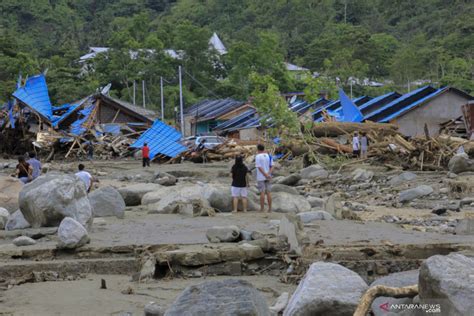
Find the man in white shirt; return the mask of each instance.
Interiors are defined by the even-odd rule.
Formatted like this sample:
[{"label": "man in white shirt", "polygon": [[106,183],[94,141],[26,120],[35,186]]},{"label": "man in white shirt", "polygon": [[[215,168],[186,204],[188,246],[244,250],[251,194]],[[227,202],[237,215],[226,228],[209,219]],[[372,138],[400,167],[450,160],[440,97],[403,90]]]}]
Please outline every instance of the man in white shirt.
[{"label": "man in white shirt", "polygon": [[359,157],[360,155],[360,144],[358,132],[354,132],[354,134],[352,142],[353,149],[353,153],[355,157]]},{"label": "man in white shirt", "polygon": [[272,207],[271,186],[271,179],[272,167],[271,158],[269,154],[265,152],[265,148],[261,143],[257,147],[258,152],[255,159],[256,163],[257,175],[257,187],[260,193],[260,211],[264,213],[265,197],[266,195],[267,199],[268,207],[268,212],[271,212]]},{"label": "man in white shirt", "polygon": [[90,173],[84,170],[85,168],[86,167],[82,164],[79,164],[78,168],[79,172],[78,172],[74,175],[79,178],[82,182],[83,181],[86,187],[86,191],[89,192],[90,192],[90,190],[92,182],[92,177]]}]

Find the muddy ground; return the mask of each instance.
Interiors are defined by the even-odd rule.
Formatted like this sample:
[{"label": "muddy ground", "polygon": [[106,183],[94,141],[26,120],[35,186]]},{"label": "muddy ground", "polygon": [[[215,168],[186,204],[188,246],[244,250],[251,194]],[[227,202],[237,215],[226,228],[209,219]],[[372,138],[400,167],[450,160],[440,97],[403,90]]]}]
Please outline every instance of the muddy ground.
[{"label": "muddy ground", "polygon": [[[122,246],[122,253],[147,245],[207,245],[206,230],[212,226],[235,225],[250,231],[257,231],[267,234],[277,234],[277,227],[270,221],[280,219],[283,215],[275,212],[269,216],[259,213],[251,212],[244,214],[219,213],[214,217],[189,217],[172,214],[148,214],[146,207],[127,207],[124,220],[111,217],[95,220],[90,236],[91,242],[83,252],[85,260],[93,257],[87,251],[101,254],[96,259],[112,261],[110,267],[118,267],[115,275],[113,270],[103,274],[101,269],[72,274],[47,282],[28,282],[18,285],[7,284],[0,291],[0,315],[141,315],[145,304],[153,300],[167,307],[186,286],[209,280],[237,276],[204,276],[193,278],[177,277],[151,280],[141,283],[134,280],[132,270],[118,264],[114,265],[113,260],[124,260],[125,266],[129,257],[119,253]],[[373,170],[381,186],[348,188],[343,182],[318,181],[307,186],[307,190],[317,191],[323,197],[329,191],[346,191],[346,201],[362,205],[355,213],[357,218],[317,222],[304,226],[311,245],[305,255],[307,261],[320,259],[323,253],[330,251],[331,256],[323,255],[324,259],[342,262],[355,261],[346,265],[369,275],[374,272],[380,274],[408,269],[429,255],[454,251],[472,252],[474,234],[453,234],[454,229],[446,230],[447,224],[474,217],[474,205],[467,205],[459,211],[449,211],[441,217],[431,213],[433,208],[473,196],[470,192],[447,192],[446,172],[416,172],[418,178],[413,183],[404,184],[392,190],[383,185],[383,179],[402,172],[377,166],[354,164],[329,173],[350,177],[350,173],[357,168]],[[183,182],[214,182],[228,187],[230,162],[203,164],[152,165],[149,169],[144,170],[138,161],[116,161],[85,162],[86,166],[100,181],[99,186],[111,185],[117,187],[128,186],[157,171],[172,172]],[[0,269],[15,266],[30,268],[43,259],[55,269],[54,260],[61,260],[58,256],[51,258],[47,257],[55,250],[56,240],[54,233],[44,231],[45,237],[39,239],[37,245],[18,248],[11,243],[13,238],[28,231],[0,232]],[[250,282],[263,293],[270,306],[282,292],[292,292],[297,284],[282,282],[281,276],[274,273],[238,277]],[[395,201],[399,191],[420,184],[432,185],[435,191],[434,196],[403,205]],[[48,163],[49,172],[74,173],[77,162],[57,163]],[[301,168],[301,162],[296,161],[289,163],[284,163],[276,173],[286,175]],[[372,259],[367,257],[360,261],[359,252],[369,248],[376,252]],[[391,259],[392,253],[383,247],[399,247],[404,255]],[[372,267],[377,260],[383,260],[385,272]],[[100,279],[106,279],[107,289],[100,289]],[[458,181],[470,183],[473,178],[468,175]],[[4,175],[11,173],[12,168],[4,168],[0,173]],[[12,167],[14,161],[0,161],[0,166],[9,163]],[[64,260],[81,258],[80,253],[72,259],[65,254]]]}]

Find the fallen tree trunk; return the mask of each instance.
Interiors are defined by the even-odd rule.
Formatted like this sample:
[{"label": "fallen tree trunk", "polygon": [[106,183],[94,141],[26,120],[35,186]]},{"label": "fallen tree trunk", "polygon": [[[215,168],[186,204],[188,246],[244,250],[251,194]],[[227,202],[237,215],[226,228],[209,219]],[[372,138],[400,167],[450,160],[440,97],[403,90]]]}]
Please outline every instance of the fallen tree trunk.
[{"label": "fallen tree trunk", "polygon": [[380,285],[377,285],[368,289],[361,298],[358,307],[352,316],[366,316],[370,309],[373,302],[375,298],[382,296],[398,298],[407,297],[413,297],[418,295],[418,285],[414,285],[405,287],[397,288]]},{"label": "fallen tree trunk", "polygon": [[340,135],[351,134],[357,131],[361,133],[363,132],[367,133],[374,132],[378,135],[393,135],[397,134],[398,127],[394,124],[374,123],[367,122],[365,123],[332,122],[322,122],[320,123],[315,123],[312,128],[312,132],[313,136],[318,137],[336,137]]}]

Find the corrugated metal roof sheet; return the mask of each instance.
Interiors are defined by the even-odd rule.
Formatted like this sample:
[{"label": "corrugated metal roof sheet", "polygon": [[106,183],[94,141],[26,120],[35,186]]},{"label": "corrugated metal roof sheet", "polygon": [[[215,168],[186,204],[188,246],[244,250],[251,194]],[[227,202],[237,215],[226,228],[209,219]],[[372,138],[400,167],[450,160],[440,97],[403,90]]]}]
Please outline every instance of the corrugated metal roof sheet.
[{"label": "corrugated metal roof sheet", "polygon": [[398,98],[402,95],[396,92],[392,92],[376,97],[361,105],[359,108],[364,115],[366,115],[371,112],[376,110],[381,107]]},{"label": "corrugated metal roof sheet", "polygon": [[108,102],[115,103],[125,108],[142,116],[146,118],[150,121],[152,121],[156,120],[159,116],[155,111],[138,106],[129,103],[125,101],[114,98],[104,94],[100,94],[101,99]]},{"label": "corrugated metal roof sheet", "polygon": [[380,122],[382,118],[388,117],[390,115],[400,110],[406,106],[421,99],[430,94],[436,91],[436,89],[428,85],[415,90],[406,94],[405,94],[391,102],[376,110],[370,113],[364,117],[365,120],[369,120],[377,122]]},{"label": "corrugated metal roof sheet", "polygon": [[157,155],[161,154],[172,158],[177,156],[182,152],[187,150],[187,148],[177,142],[181,139],[181,134],[173,128],[158,120],[153,123],[152,127],[145,131],[130,147],[135,148],[141,148],[145,142],[147,143],[150,149],[150,158],[153,159]]},{"label": "corrugated metal roof sheet", "polygon": [[13,96],[39,114],[44,118],[51,121],[53,115],[51,102],[48,93],[48,89],[44,74],[39,74],[41,75],[34,76],[27,79],[25,85],[14,92]]},{"label": "corrugated metal roof sheet", "polygon": [[415,102],[411,103],[397,111],[379,120],[378,122],[388,123],[391,120],[396,118],[404,113],[405,113],[418,105],[419,105],[442,93],[448,90],[448,88],[440,88],[434,92],[422,98]]},{"label": "corrugated metal roof sheet", "polygon": [[[313,113],[313,118],[315,122],[320,122],[324,121],[322,116],[323,110],[330,111],[341,111],[341,104],[340,100],[337,100],[330,102],[325,105],[321,107]],[[353,101],[355,105],[359,106],[365,103],[371,99],[370,97],[366,96],[362,96],[351,100]]]},{"label": "corrugated metal roof sheet", "polygon": [[204,100],[195,104],[186,110],[185,116],[197,117],[198,120],[209,120],[214,119],[227,113],[245,104],[245,102],[232,99],[228,99],[208,100]]},{"label": "corrugated metal roof sheet", "polygon": [[256,110],[254,109],[250,109],[246,111],[237,116],[218,125],[213,129],[215,130],[219,130],[223,131],[230,128],[234,127],[242,123],[243,122],[245,122],[251,118],[255,115],[256,115]]}]

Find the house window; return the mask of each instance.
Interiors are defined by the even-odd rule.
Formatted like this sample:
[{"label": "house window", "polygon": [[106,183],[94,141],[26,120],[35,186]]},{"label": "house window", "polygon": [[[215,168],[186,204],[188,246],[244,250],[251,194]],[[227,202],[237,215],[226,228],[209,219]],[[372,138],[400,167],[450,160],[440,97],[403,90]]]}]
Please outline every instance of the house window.
[{"label": "house window", "polygon": [[215,128],[218,124],[218,122],[216,121],[211,121],[208,123],[208,127],[209,131],[210,131]]}]

